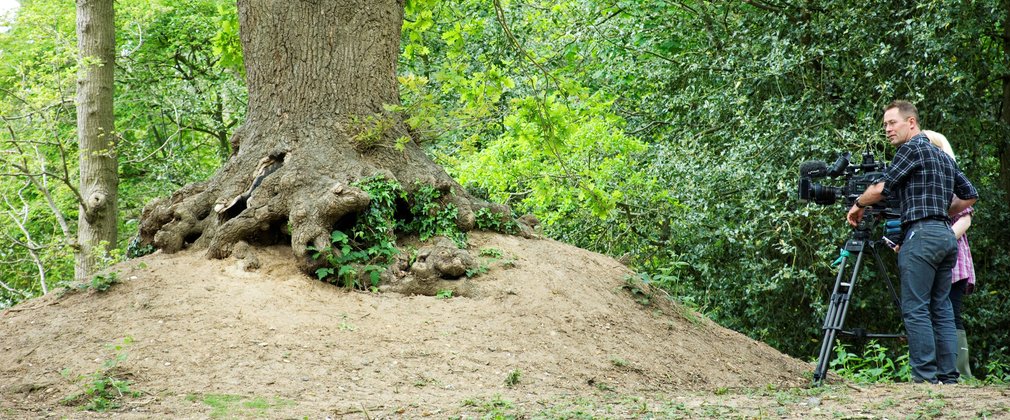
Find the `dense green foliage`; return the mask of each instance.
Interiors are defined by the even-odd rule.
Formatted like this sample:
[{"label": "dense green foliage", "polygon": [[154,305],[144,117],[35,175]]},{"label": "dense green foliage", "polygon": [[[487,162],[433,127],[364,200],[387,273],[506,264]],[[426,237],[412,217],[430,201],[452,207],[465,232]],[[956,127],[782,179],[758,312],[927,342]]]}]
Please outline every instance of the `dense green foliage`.
[{"label": "dense green foliage", "polygon": [[[837,153],[870,151],[886,159],[895,152],[880,134],[880,107],[898,97],[918,103],[923,124],[950,137],[960,164],[982,193],[971,237],[980,288],[964,303],[975,372],[1010,364],[1004,332],[1010,325],[1010,258],[1004,245],[1010,241],[1010,112],[1006,110],[1010,76],[1008,1],[822,1],[674,2],[535,0],[489,2],[408,0],[399,73],[403,105],[395,106],[434,157],[472,193],[537,216],[548,236],[627,260],[646,279],[716,321],[800,357],[809,358],[820,344],[820,327],[835,274],[830,264],[849,231],[841,207],[797,203],[795,189],[799,163],[809,159],[833,160]],[[131,235],[142,204],[208,175],[229,152],[228,137],[243,116],[243,90],[233,2],[209,0],[190,2],[118,1],[117,123],[121,138],[123,236]],[[0,229],[9,239],[0,243],[0,307],[41,293],[40,265],[53,285],[70,278],[69,241],[76,218],[72,96],[74,71],[73,7],[50,0],[26,1],[10,31],[0,35],[0,109],[4,165],[0,188],[5,200]],[[900,317],[882,284],[868,279],[850,310],[847,324],[885,333],[900,328]],[[425,209],[424,189],[413,210],[440,216],[403,227],[424,235],[440,233],[453,208]],[[499,219],[478,214],[478,223],[510,230]],[[342,239],[375,245],[353,233]],[[47,173],[33,185],[26,173]]]},{"label": "dense green foliage", "polygon": [[76,221],[76,202],[72,188],[76,174],[75,119],[73,103],[76,48],[73,5],[57,7],[40,1],[35,3],[38,7],[24,7],[17,13],[18,20],[32,25],[16,24],[0,36],[0,115],[3,124],[1,137],[3,166],[0,170],[0,192],[4,198],[0,223],[4,238],[0,243],[0,279],[3,283],[0,293],[0,306],[42,293],[61,279],[71,279],[73,272],[73,261],[68,242],[75,234],[67,225]]},{"label": "dense green foliage", "polygon": [[[843,207],[797,204],[795,192],[798,164],[809,159],[833,160],[837,153],[870,151],[885,159],[895,152],[880,135],[881,106],[898,97],[918,102],[925,126],[947,134],[960,154],[960,163],[982,192],[972,238],[981,289],[965,303],[973,350],[978,360],[1005,359],[1006,346],[998,333],[1008,326],[1006,294],[1010,261],[1001,242],[1007,242],[1007,195],[998,182],[1010,169],[997,156],[1007,150],[1007,121],[1001,120],[1003,79],[1007,77],[1006,40],[999,37],[1006,21],[1007,2],[871,2],[857,6],[849,2],[600,2],[531,0],[487,5],[414,2],[404,29],[405,52],[401,65],[404,100],[415,129],[432,137],[434,154],[472,191],[538,216],[552,237],[616,256],[627,255],[644,276],[721,323],[800,357],[811,357],[820,341],[820,326],[834,278],[833,262],[848,232]],[[849,314],[849,324],[889,333],[900,326],[900,317],[882,284],[867,280]]]},{"label": "dense green foliage", "polygon": [[[117,27],[116,118],[120,163],[120,247],[125,247],[134,233],[143,204],[155,197],[166,195],[188,183],[206,179],[229,153],[228,138],[244,114],[245,88],[236,66],[235,3],[222,0],[183,1],[116,1]],[[0,263],[0,308],[45,291],[73,279],[72,247],[76,235],[78,178],[75,125],[76,47],[74,4],[48,0],[24,1],[8,31],[0,33],[0,158],[4,164],[0,176],[0,194],[4,199],[0,213]],[[121,249],[110,249],[105,261],[114,263],[123,253]]]}]

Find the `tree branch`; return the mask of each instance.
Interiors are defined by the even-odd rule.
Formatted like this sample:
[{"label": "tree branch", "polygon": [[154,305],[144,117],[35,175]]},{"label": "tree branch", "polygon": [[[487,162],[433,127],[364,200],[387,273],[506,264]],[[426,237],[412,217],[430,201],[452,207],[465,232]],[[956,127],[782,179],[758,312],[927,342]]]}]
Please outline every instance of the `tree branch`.
[{"label": "tree branch", "polygon": [[[65,234],[69,234],[69,228],[62,215],[51,196],[45,179],[46,175],[52,176],[62,182],[74,195],[82,207],[86,210],[87,206],[78,189],[75,187],[70,179],[62,143],[58,143],[61,157],[64,158],[63,163],[64,173],[62,177],[48,172],[45,166],[45,159],[41,153],[36,149],[36,153],[42,163],[42,170],[39,174],[35,174],[30,170],[25,151],[21,147],[16,138],[16,134],[10,124],[4,119],[8,131],[11,137],[9,142],[17,151],[22,161],[21,165],[7,161],[12,166],[21,171],[24,176],[41,192],[45,195],[48,204],[52,211],[57,215]],[[40,183],[37,178],[39,176],[43,177],[43,181]]]},{"label": "tree branch", "polygon": [[621,209],[629,222],[628,225],[632,233],[644,240],[651,245],[658,247],[663,247],[668,245],[669,233],[669,223],[662,223],[660,226],[661,232],[658,240],[647,234],[640,231],[633,222],[637,218],[635,214],[631,213],[631,206],[623,202],[619,202],[615,205]]},{"label": "tree branch", "polygon": [[18,294],[24,296],[29,296],[28,294],[22,291],[14,289],[7,285],[4,281],[0,280],[0,287],[12,293]]},{"label": "tree branch", "polygon": [[46,278],[46,271],[41,259],[36,252],[39,247],[31,238],[31,234],[26,228],[25,223],[27,220],[28,212],[27,205],[22,194],[24,186],[18,191],[18,195],[24,205],[22,211],[24,215],[18,214],[25,219],[22,220],[15,216],[15,209],[6,196],[3,197],[4,201],[8,208],[5,212],[21,231],[26,240],[22,245],[28,252],[35,264],[38,270],[40,283],[43,294],[48,294],[48,288]]},{"label": "tree branch", "polygon": [[742,0],[746,3],[757,8],[768,11],[777,13],[782,12],[782,8],[774,6],[762,1],[758,0]]}]

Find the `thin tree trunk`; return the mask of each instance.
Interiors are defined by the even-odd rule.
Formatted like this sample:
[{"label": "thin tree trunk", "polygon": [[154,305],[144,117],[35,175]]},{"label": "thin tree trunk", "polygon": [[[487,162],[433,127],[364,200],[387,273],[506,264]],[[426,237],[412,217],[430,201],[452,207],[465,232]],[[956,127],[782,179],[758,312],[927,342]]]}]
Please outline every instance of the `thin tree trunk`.
[{"label": "thin tree trunk", "polygon": [[[1000,164],[999,181],[999,185],[1004,193],[1007,200],[1010,200],[1010,140],[1005,139],[999,152]],[[1002,79],[1003,84],[1002,107],[1001,120],[1005,125],[1010,126],[1010,76],[1004,76]],[[1007,45],[1007,51],[1010,51],[1010,45]]]},{"label": "thin tree trunk", "polygon": [[[999,185],[1003,192],[1007,200],[1010,200],[1010,140],[1004,139],[1003,143],[999,151],[1000,164],[999,175]],[[1010,74],[1004,74],[1002,77],[1002,106],[1000,118],[1005,125],[1010,126]],[[1005,11],[1003,26],[1003,52],[1005,56],[1004,62],[1010,61],[1010,6]]]},{"label": "thin tree trunk", "polygon": [[[5,204],[7,208],[5,212],[11,220],[21,231],[25,238],[24,243],[14,238],[7,238],[16,245],[20,246],[26,250],[34,263],[39,273],[39,281],[41,289],[43,295],[48,293],[48,285],[46,279],[46,269],[37,251],[41,248],[33,240],[30,232],[26,226],[28,221],[28,205],[24,204],[19,212],[8,199],[4,197]],[[25,203],[24,198],[19,191],[19,198]]]},{"label": "thin tree trunk", "polygon": [[77,99],[77,113],[80,171],[80,189],[81,197],[78,232],[78,250],[75,267],[75,279],[79,281],[87,279],[97,269],[98,259],[107,250],[115,247],[117,239],[117,217],[118,163],[116,153],[116,135],[114,129],[113,100],[114,82],[114,53],[115,45],[113,0],[77,0],[77,28],[79,55]]},{"label": "thin tree trunk", "polygon": [[[1010,140],[1004,139],[1002,144],[998,152],[1000,162],[998,183],[1000,188],[1003,192],[1006,200],[1010,200]],[[1010,74],[1005,74],[1001,77],[1002,85],[1002,91],[1001,112],[1000,119],[1005,126],[1010,126]],[[1006,8],[1005,13],[1003,27],[1003,45],[1004,62],[1010,61],[1010,8]]]}]

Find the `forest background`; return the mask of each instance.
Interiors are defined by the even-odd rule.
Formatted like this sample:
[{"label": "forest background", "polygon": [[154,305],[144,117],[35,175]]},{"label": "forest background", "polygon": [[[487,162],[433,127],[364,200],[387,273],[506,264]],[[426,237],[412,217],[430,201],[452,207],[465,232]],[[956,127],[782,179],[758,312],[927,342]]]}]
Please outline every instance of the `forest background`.
[{"label": "forest background", "polygon": [[[717,322],[805,360],[814,356],[820,344],[822,322],[837,269],[831,265],[849,232],[843,207],[798,203],[796,189],[799,163],[814,159],[832,161],[840,152],[871,153],[888,161],[895,151],[881,134],[881,106],[902,97],[918,104],[923,127],[946,134],[958,155],[958,162],[982,194],[970,235],[979,287],[964,306],[975,374],[1005,377],[1010,370],[1005,331],[1009,329],[1010,233],[1010,4],[1006,0],[962,1],[738,1],[458,1],[408,0],[398,70],[403,104],[390,109],[403,114],[432,157],[473,194],[537,216],[546,236],[622,259],[649,282]],[[116,4],[117,39],[115,108],[119,163],[120,242],[107,245],[106,265],[146,252],[133,242],[144,203],[210,176],[231,153],[228,139],[244,118],[246,94],[234,1],[118,0]],[[78,182],[75,103],[77,61],[74,4],[55,0],[27,0],[0,25],[0,250],[0,309],[52,290],[73,280]],[[882,285],[870,280],[862,286],[846,323],[884,332],[900,328],[900,316]]]}]

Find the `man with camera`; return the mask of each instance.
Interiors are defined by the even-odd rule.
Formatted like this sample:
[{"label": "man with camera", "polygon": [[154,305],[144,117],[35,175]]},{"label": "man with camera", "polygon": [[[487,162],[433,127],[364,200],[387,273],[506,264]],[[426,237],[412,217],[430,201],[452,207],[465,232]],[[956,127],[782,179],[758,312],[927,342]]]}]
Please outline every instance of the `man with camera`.
[{"label": "man with camera", "polygon": [[885,132],[891,144],[897,147],[896,155],[878,182],[871,185],[856,199],[847,216],[848,223],[857,226],[864,214],[864,208],[896,193],[901,205],[901,222],[904,234],[898,256],[901,284],[902,314],[908,338],[912,380],[916,382],[955,383],[958,377],[956,366],[956,337],[952,308],[948,298],[951,286],[951,271],[957,259],[956,241],[950,226],[951,216],[974,204],[978,197],[977,191],[948,155],[932,145],[920,130],[916,106],[906,101],[897,100],[885,107],[883,118]]}]

